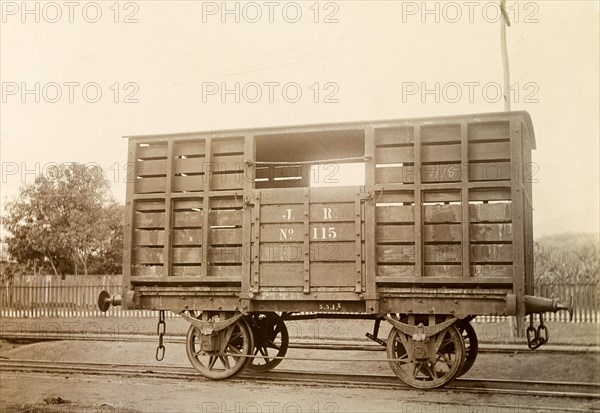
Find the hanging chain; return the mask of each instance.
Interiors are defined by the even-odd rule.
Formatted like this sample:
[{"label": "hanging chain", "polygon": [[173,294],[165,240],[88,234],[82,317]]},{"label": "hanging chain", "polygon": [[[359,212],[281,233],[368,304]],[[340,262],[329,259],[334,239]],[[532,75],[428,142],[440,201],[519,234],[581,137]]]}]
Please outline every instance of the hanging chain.
[{"label": "hanging chain", "polygon": [[163,342],[163,338],[166,332],[165,311],[160,309],[159,314],[159,320],[157,326],[157,334],[159,338],[159,343],[156,352],[156,360],[161,362],[164,358],[165,352],[165,348]]},{"label": "hanging chain", "polygon": [[530,324],[527,330],[527,337],[528,347],[533,350],[537,349],[548,341],[548,332],[547,328],[544,323],[543,314],[540,313],[540,324],[536,329],[534,326],[534,318],[535,314],[530,314]]}]

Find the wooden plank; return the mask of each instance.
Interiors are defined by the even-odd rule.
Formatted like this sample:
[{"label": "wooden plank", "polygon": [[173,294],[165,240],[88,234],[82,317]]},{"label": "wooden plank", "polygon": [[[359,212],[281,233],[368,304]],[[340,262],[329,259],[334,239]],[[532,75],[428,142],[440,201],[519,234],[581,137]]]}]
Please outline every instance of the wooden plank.
[{"label": "wooden plank", "polygon": [[425,262],[430,263],[461,263],[462,257],[462,248],[460,244],[444,244],[440,245],[425,245],[424,252],[424,258]]},{"label": "wooden plank", "polygon": [[233,229],[211,229],[209,238],[211,245],[220,244],[224,245],[241,244],[243,243],[243,239],[242,228],[237,228]]},{"label": "wooden plank", "polygon": [[387,147],[381,148],[379,147],[375,148],[375,158],[377,164],[387,164],[410,163],[415,163],[414,154],[414,146],[404,146],[402,147]]},{"label": "wooden plank", "polygon": [[469,206],[470,222],[511,222],[512,216],[512,208],[510,203],[496,203],[494,204],[470,204]]},{"label": "wooden plank", "polygon": [[239,209],[234,210],[211,210],[209,213],[209,224],[211,227],[220,226],[241,226],[243,222],[243,211]]},{"label": "wooden plank", "polygon": [[[354,262],[354,258],[356,253],[354,242],[338,242],[336,243],[310,243],[309,258],[310,262],[321,261],[321,262],[334,261],[349,261]],[[287,261],[304,262],[305,257],[303,243],[261,243],[260,250],[260,258],[261,262],[283,262]]]},{"label": "wooden plank", "polygon": [[172,243],[174,246],[191,245],[201,245],[202,241],[202,229],[173,229],[173,236]]},{"label": "wooden plank", "polygon": [[173,211],[188,211],[192,210],[194,211],[202,209],[203,205],[202,198],[185,199],[181,199],[173,198]]},{"label": "wooden plank", "polygon": [[[325,203],[353,203],[355,198],[356,187],[311,187],[310,192],[311,202],[316,204]],[[284,190],[278,189],[265,189],[261,190],[261,205],[265,206],[267,205],[302,204],[303,188],[288,188]]]},{"label": "wooden plank", "polygon": [[242,246],[211,246],[207,250],[207,259],[209,263],[215,264],[238,263],[242,263],[246,256],[244,254],[245,252]]},{"label": "wooden plank", "polygon": [[210,167],[213,172],[238,171],[243,172],[245,163],[244,162],[244,155],[240,154],[239,155],[235,155],[213,156],[213,157],[210,163]]},{"label": "wooden plank", "polygon": [[136,230],[134,239],[136,246],[156,246],[164,244],[164,230]]},{"label": "wooden plank", "polygon": [[[415,277],[419,277],[423,275],[423,262],[424,258],[423,249],[423,235],[422,233],[424,221],[423,216],[423,209],[421,185],[422,180],[420,168],[416,168],[416,173],[414,187],[414,200],[415,206],[414,210],[415,230],[414,261]],[[421,124],[417,124],[415,127],[415,149],[414,153],[415,157],[415,165],[420,166],[425,159],[423,154],[424,148],[421,141]]]},{"label": "wooden plank", "polygon": [[499,122],[492,122],[470,123],[468,127],[468,140],[471,141],[500,140],[510,140],[510,135],[509,122],[505,121]]},{"label": "wooden plank", "polygon": [[429,225],[424,225],[424,242],[460,242],[463,238],[463,228],[461,224],[433,224]]},{"label": "wooden plank", "polygon": [[301,261],[296,263],[260,263],[260,279],[262,287],[299,287],[303,285],[304,269],[304,265]]},{"label": "wooden plank", "polygon": [[424,183],[451,182],[456,182],[461,181],[462,174],[462,166],[459,164],[439,164],[437,165],[422,165],[421,170],[421,182]]},{"label": "wooden plank", "polygon": [[384,206],[379,204],[394,203],[414,203],[414,194],[412,189],[404,191],[394,191],[386,190],[382,193],[378,192],[376,199],[378,206]]},{"label": "wooden plank", "polygon": [[[202,265],[188,265],[174,264],[171,268],[171,275],[179,277],[186,276],[201,277],[201,271]],[[172,280],[176,282],[178,280]]]},{"label": "wooden plank", "polygon": [[[350,203],[333,203],[329,204],[310,204],[310,222],[329,222],[354,221],[354,205]],[[283,205],[262,205],[260,223],[280,223],[303,222],[304,213],[302,205],[285,204]]]},{"label": "wooden plank", "polygon": [[189,228],[198,227],[198,228],[203,226],[203,211],[177,211],[173,213],[173,228]]},{"label": "wooden plank", "polygon": [[374,137],[375,145],[379,146],[380,145],[407,144],[414,142],[414,132],[412,127],[403,127],[399,128],[392,128],[386,129],[382,128],[378,128],[374,130]]},{"label": "wooden plank", "polygon": [[445,125],[423,126],[421,128],[421,143],[429,143],[436,142],[434,143],[445,142],[461,142],[461,124],[443,124]]},{"label": "wooden plank", "polygon": [[212,146],[212,151],[214,155],[220,155],[228,153],[244,153],[244,141],[242,136],[238,138],[220,139],[214,139]]},{"label": "wooden plank", "polygon": [[470,188],[469,195],[469,201],[507,201],[511,200],[511,195],[510,188],[483,189],[476,189]]},{"label": "wooden plank", "polygon": [[134,217],[135,221],[134,223],[134,227],[139,229],[142,228],[164,228],[165,220],[165,214],[157,212],[147,213],[136,212]]},{"label": "wooden plank", "polygon": [[164,200],[156,201],[149,201],[144,200],[140,201],[136,201],[135,204],[135,210],[138,211],[155,211],[164,212],[165,210],[165,204]]},{"label": "wooden plank", "polygon": [[201,139],[189,141],[176,141],[174,148],[174,156],[178,157],[185,156],[197,156],[205,154],[205,141]]},{"label": "wooden plank", "polygon": [[[309,229],[309,237],[311,242],[326,242],[349,241],[354,240],[356,236],[355,225],[350,223],[325,223],[321,224],[315,223],[311,223]],[[303,225],[299,223],[293,223],[289,224],[265,224],[261,225],[261,242],[302,242],[304,234]]]},{"label": "wooden plank", "polygon": [[462,277],[463,267],[462,265],[425,265],[424,270],[424,276],[429,277]]},{"label": "wooden plank", "polygon": [[180,174],[184,173],[187,174],[204,174],[208,169],[208,165],[205,157],[199,157],[197,158],[178,158],[174,159],[174,174]]},{"label": "wooden plank", "polygon": [[375,168],[375,183],[414,183],[414,166],[394,166],[392,167],[383,167]]},{"label": "wooden plank", "polygon": [[137,150],[137,159],[165,158],[167,157],[167,147],[166,142],[162,144],[154,144],[146,146],[140,143]]},{"label": "wooden plank", "polygon": [[510,144],[509,142],[492,142],[488,143],[469,143],[469,161],[492,161],[509,160],[511,159]]},{"label": "wooden plank", "polygon": [[204,191],[205,185],[207,179],[207,175],[192,175],[188,176],[174,176],[172,182],[172,192],[199,192]]},{"label": "wooden plank", "polygon": [[441,205],[426,205],[423,207],[424,213],[424,223],[461,223],[461,205]]},{"label": "wooden plank", "polygon": [[241,281],[242,273],[242,265],[212,265],[208,267],[208,276],[213,277],[227,278],[240,279]]},{"label": "wooden plank", "polygon": [[149,176],[165,176],[168,170],[167,167],[167,159],[161,159],[159,160],[148,160],[138,161],[136,164],[136,176],[142,177]]},{"label": "wooden plank", "polygon": [[415,272],[414,265],[377,265],[377,277],[414,277]]},{"label": "wooden plank", "polygon": [[163,248],[155,248],[135,247],[133,251],[134,251],[134,263],[139,264],[162,264],[164,260],[163,257]]},{"label": "wooden plank", "polygon": [[482,181],[504,181],[511,180],[512,176],[512,166],[510,162],[485,162],[481,163],[469,163],[469,181],[473,182]]},{"label": "wooden plank", "polygon": [[413,205],[403,206],[405,205],[399,206],[394,205],[392,206],[377,206],[375,209],[376,222],[380,224],[385,223],[410,223],[414,222],[415,211],[415,207]]},{"label": "wooden plank", "polygon": [[508,242],[512,241],[513,235],[512,224],[503,224],[470,224],[470,240],[477,242],[491,241],[492,242]]},{"label": "wooden plank", "polygon": [[245,178],[243,173],[224,173],[216,172],[212,175],[211,184],[211,189],[219,191],[221,190],[242,189],[244,184],[243,183]]},{"label": "wooden plank", "polygon": [[[376,248],[376,259],[378,263],[415,263],[415,249],[414,245],[378,245]],[[412,267],[414,271],[414,266],[412,266]]]},{"label": "wooden plank", "polygon": [[[421,158],[421,163],[432,162],[459,162],[461,159],[461,144],[449,144],[447,145],[426,145],[422,146],[421,151],[422,151]],[[416,160],[414,164],[417,164]]]},{"label": "wooden plank", "polygon": [[470,246],[471,262],[476,263],[500,262],[507,263],[513,262],[513,246],[510,244],[474,244]]},{"label": "wooden plank", "polygon": [[[351,274],[354,272],[352,263],[310,263],[310,287],[350,287],[354,286],[354,279]],[[260,263],[261,282],[261,286],[266,287],[300,287],[303,283],[304,263]]]},{"label": "wooden plank", "polygon": [[189,263],[202,263],[202,248],[198,246],[193,247],[180,247],[172,249],[172,260],[174,264]]},{"label": "wooden plank", "polygon": [[165,193],[166,181],[165,177],[148,177],[135,180],[135,193]]},{"label": "wooden plank", "polygon": [[377,225],[376,230],[376,234],[375,238],[377,243],[409,242],[414,243],[414,225]]},{"label": "wooden plank", "polygon": [[470,273],[472,277],[512,277],[513,273],[513,265],[470,265]]}]

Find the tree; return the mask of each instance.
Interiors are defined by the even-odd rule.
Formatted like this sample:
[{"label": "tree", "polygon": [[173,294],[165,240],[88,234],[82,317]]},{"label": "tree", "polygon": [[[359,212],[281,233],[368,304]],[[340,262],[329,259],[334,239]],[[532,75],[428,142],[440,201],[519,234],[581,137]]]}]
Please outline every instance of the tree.
[{"label": "tree", "polygon": [[[16,199],[7,204],[7,214],[4,218],[4,224],[10,235],[6,238],[7,252],[18,263],[25,264],[29,271],[44,272],[51,270],[54,274],[77,273],[81,272],[88,274],[93,262],[95,268],[102,268],[105,254],[116,254],[112,245],[121,243],[122,219],[122,207],[116,203],[110,194],[108,182],[99,167],[91,168],[82,164],[75,163],[58,165],[49,168],[47,173],[36,178],[35,183],[22,186]],[[109,258],[118,262],[118,256]],[[112,264],[113,271],[118,269]]]}]

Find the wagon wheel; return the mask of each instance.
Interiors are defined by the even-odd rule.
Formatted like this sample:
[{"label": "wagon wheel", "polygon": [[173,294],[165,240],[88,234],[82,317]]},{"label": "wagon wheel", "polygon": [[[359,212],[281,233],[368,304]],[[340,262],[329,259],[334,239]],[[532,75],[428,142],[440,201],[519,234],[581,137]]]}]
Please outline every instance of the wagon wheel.
[{"label": "wagon wheel", "polygon": [[[414,343],[411,338],[395,328],[391,329],[387,344],[387,359],[398,359],[389,362],[394,373],[404,382],[412,387],[426,389],[436,388],[444,385],[457,376],[463,362],[465,352],[463,338],[455,326],[450,326],[441,332],[429,338],[430,342],[441,341],[438,349],[428,357],[417,357],[413,351]],[[431,344],[429,348],[436,348]]]},{"label": "wagon wheel", "polygon": [[281,363],[282,359],[274,359],[271,357],[284,357],[287,351],[289,343],[289,334],[282,317],[275,313],[259,313],[252,315],[252,319],[254,338],[254,355],[263,357],[252,358],[248,366],[249,370],[257,372],[265,372],[271,370]]},{"label": "wagon wheel", "polygon": [[243,357],[252,354],[253,346],[253,334],[245,319],[241,318],[231,325],[221,331],[213,332],[209,335],[202,335],[199,329],[193,326],[189,328],[186,339],[186,352],[193,367],[205,377],[215,380],[227,379],[240,373],[249,362],[249,358]]},{"label": "wagon wheel", "polygon": [[468,372],[473,365],[476,359],[478,351],[478,341],[476,333],[474,329],[470,323],[462,323],[457,325],[458,329],[462,336],[465,344],[465,360],[462,367],[459,372],[458,376],[461,376]]}]

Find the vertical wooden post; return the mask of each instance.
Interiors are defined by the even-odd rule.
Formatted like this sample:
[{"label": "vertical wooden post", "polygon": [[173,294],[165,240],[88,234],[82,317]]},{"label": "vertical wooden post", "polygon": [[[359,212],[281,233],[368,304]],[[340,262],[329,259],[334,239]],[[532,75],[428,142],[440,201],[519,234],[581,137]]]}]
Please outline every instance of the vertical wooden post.
[{"label": "vertical wooden post", "polygon": [[517,304],[517,336],[523,335],[523,325],[525,313],[525,307],[523,302],[524,290],[525,266],[525,248],[523,228],[523,205],[524,201],[523,186],[521,122],[517,119],[510,119],[510,141],[511,163],[516,168],[514,179],[511,186],[512,228],[513,228],[513,289],[516,296]]},{"label": "vertical wooden post", "polygon": [[375,181],[376,153],[375,155],[375,132],[373,127],[370,126],[365,129],[365,187],[368,194],[370,194],[370,198],[365,200],[364,205],[365,237],[365,289],[366,311],[369,313],[378,313],[378,300],[376,280],[378,269],[376,259],[375,230],[376,222],[376,206]]},{"label": "vertical wooden post", "polygon": [[461,210],[462,232],[462,277],[470,277],[470,227],[469,204],[469,170],[468,147],[468,123],[464,121],[461,124]]},{"label": "vertical wooden post", "polygon": [[201,276],[204,277],[209,276],[209,243],[210,221],[210,192],[213,166],[212,163],[212,137],[208,136],[205,140],[204,177],[203,200],[203,204],[202,211],[203,215],[202,234],[202,255]]},{"label": "vertical wooden post", "polygon": [[250,299],[251,297],[253,249],[260,246],[253,243],[252,234],[252,216],[253,192],[256,173],[256,168],[254,163],[255,159],[256,148],[254,136],[248,134],[244,139],[244,158],[245,158],[243,178],[243,222],[242,261],[242,269],[241,290],[240,299]]},{"label": "vertical wooden post", "polygon": [[[122,286],[122,297],[126,298],[130,287],[130,280],[135,257],[134,235],[135,209],[133,198],[135,192],[135,188],[137,171],[137,146],[136,141],[130,138],[128,142],[128,151],[126,192],[125,217],[125,221],[123,237],[123,249]],[[123,305],[126,309],[130,304],[124,298]]]},{"label": "vertical wooden post", "polygon": [[422,216],[422,211],[421,174],[421,124],[415,124],[414,129],[414,199],[415,241],[414,250],[415,272],[415,277],[420,277],[424,275],[423,255]]},{"label": "vertical wooden post", "polygon": [[173,175],[174,153],[174,143],[172,139],[169,139],[167,143],[167,158],[165,194],[165,211],[164,230],[163,275],[164,278],[171,276],[172,250],[172,219],[173,215],[172,186]]},{"label": "vertical wooden post", "polygon": [[310,233],[310,188],[307,187],[303,189],[303,212],[304,216],[303,221],[304,226],[303,231],[303,250],[304,260],[303,283],[303,293],[307,295],[310,291]]}]

